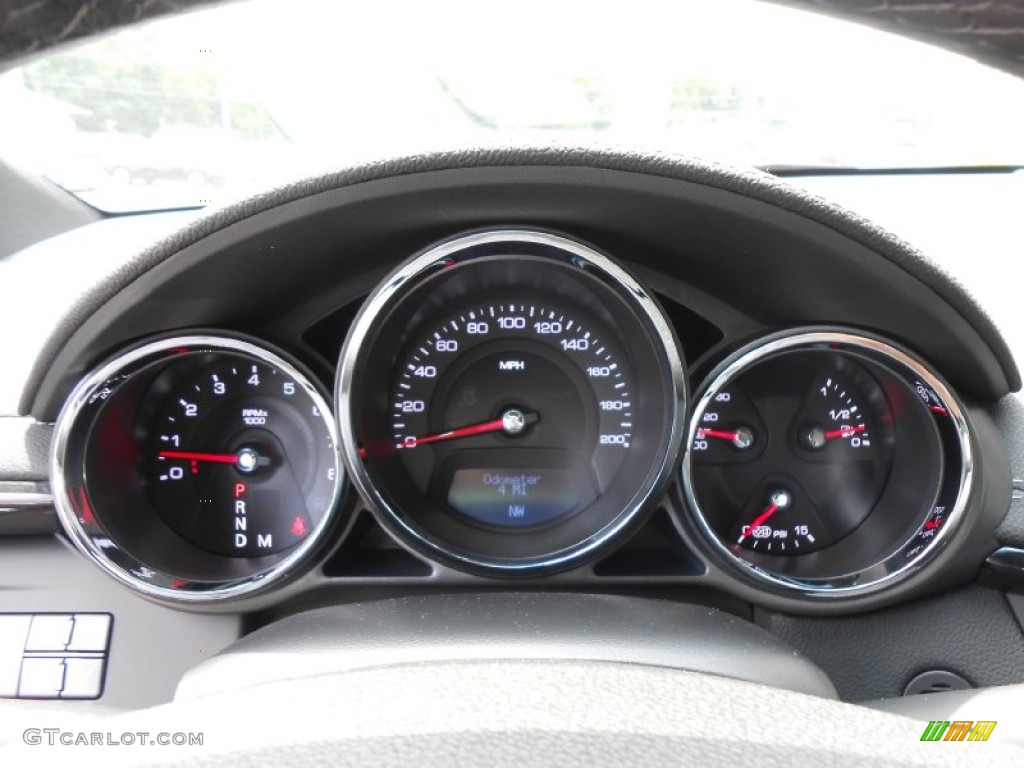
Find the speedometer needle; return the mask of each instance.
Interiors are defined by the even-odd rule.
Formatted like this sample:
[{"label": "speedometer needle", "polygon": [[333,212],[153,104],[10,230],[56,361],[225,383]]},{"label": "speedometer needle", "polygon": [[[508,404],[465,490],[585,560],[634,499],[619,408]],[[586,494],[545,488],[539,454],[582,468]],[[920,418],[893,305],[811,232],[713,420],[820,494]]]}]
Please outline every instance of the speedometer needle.
[{"label": "speedometer needle", "polygon": [[516,409],[508,409],[501,418],[421,437],[408,436],[396,447],[403,448],[414,448],[420,445],[501,431],[511,435],[520,433],[529,424],[536,423],[540,418],[538,413],[524,413]]}]

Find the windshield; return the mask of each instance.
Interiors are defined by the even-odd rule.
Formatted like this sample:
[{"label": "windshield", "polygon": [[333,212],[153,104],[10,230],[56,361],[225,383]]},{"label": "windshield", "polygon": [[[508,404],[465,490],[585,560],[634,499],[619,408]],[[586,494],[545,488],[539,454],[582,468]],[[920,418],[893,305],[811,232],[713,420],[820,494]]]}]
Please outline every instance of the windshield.
[{"label": "windshield", "polygon": [[749,0],[706,2],[518,2],[514,7],[458,2],[352,4],[257,0],[174,17],[52,54],[0,76],[0,143],[9,159],[47,177],[101,209],[112,211],[189,207],[221,202],[277,181],[370,158],[488,143],[597,143],[697,155],[734,164],[855,168],[903,168],[1024,164],[1024,82],[953,54],[857,25]]}]

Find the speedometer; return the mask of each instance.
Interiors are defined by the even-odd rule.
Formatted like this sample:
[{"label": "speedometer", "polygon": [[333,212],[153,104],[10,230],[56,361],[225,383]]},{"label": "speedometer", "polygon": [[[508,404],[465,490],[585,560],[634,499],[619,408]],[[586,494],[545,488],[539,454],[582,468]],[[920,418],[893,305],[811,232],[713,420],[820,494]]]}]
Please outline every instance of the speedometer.
[{"label": "speedometer", "polygon": [[410,548],[457,567],[479,573],[531,574],[569,567],[615,541],[640,520],[668,478],[681,442],[684,390],[681,361],[672,331],[651,296],[615,263],[580,243],[542,233],[507,231],[472,235],[438,246],[402,265],[368,300],[351,331],[342,354],[338,385],[341,431],[356,484],[379,519]]},{"label": "speedometer", "polygon": [[603,494],[620,469],[632,442],[632,373],[610,330],[559,304],[504,300],[475,305],[445,320],[412,343],[407,354],[400,359],[392,391],[392,423],[395,447],[412,481],[424,495],[477,523],[493,526],[529,527],[548,523],[586,507]]}]

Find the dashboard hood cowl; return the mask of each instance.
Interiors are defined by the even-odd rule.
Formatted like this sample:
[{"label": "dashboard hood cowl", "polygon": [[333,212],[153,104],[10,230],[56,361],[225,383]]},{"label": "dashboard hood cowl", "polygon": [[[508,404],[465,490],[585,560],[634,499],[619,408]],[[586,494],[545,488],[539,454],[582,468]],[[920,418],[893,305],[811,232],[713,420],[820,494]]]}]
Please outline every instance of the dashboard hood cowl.
[{"label": "dashboard hood cowl", "polygon": [[96,330],[87,323],[98,310],[114,311],[110,302],[117,294],[183,250],[215,251],[214,235],[250,219],[255,219],[286,205],[303,203],[344,192],[348,198],[370,193],[372,183],[456,172],[486,178],[486,182],[512,182],[527,169],[538,169],[555,185],[579,171],[604,173],[610,184],[625,179],[678,181],[693,199],[723,192],[738,201],[769,206],[763,215],[778,218],[772,211],[791,213],[799,220],[826,228],[863,249],[877,254],[927,288],[958,315],[977,339],[962,350],[964,356],[977,359],[972,385],[978,396],[993,400],[1021,387],[1020,374],[1007,344],[988,315],[954,278],[900,239],[860,217],[758,170],[737,169],[681,156],[614,149],[552,146],[546,147],[493,147],[420,154],[371,162],[295,181],[221,208],[207,210],[178,231],[154,243],[90,287],[65,313],[41,349],[23,392],[19,412],[46,417],[48,408],[42,404],[60,401],[64,395],[59,377],[79,372],[96,360],[83,359],[82,349],[92,344],[91,354],[103,353],[104,348]]}]

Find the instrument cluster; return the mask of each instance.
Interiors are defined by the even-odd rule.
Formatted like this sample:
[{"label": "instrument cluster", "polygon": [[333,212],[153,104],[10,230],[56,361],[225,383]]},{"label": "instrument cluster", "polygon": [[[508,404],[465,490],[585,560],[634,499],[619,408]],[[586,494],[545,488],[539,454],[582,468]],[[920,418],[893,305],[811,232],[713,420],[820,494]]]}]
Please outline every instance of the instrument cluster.
[{"label": "instrument cluster", "polygon": [[650,290],[617,260],[582,242],[545,232],[510,229],[471,233],[443,242],[409,258],[377,285],[351,323],[338,361],[333,392],[297,356],[251,336],[204,329],[150,338],[112,356],[77,384],[58,418],[51,460],[56,506],[69,540],[111,575],[148,596],[178,604],[205,604],[262,593],[310,572],[344,539],[355,504],[342,503],[353,492],[398,545],[423,560],[483,579],[541,579],[580,567],[624,544],[664,500],[683,543],[738,584],[797,599],[826,602],[874,592],[910,577],[942,551],[970,511],[977,456],[967,409],[933,368],[896,342],[855,328],[786,328],[716,349],[698,382],[675,328]]}]

